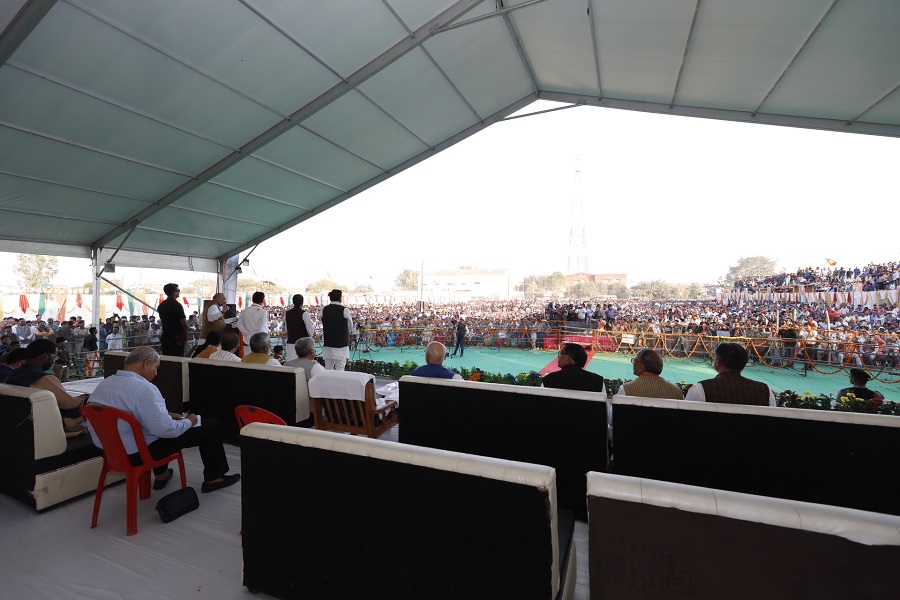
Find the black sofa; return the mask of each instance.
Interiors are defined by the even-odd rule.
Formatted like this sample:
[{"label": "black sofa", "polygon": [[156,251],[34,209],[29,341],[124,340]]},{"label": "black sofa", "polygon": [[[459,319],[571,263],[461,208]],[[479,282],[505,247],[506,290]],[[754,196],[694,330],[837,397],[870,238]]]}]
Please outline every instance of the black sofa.
[{"label": "black sofa", "polygon": [[607,403],[605,394],[586,392],[406,376],[400,380],[400,422],[399,439],[402,443],[551,466],[556,470],[560,508],[573,511],[578,519],[586,519],[585,492],[587,471],[607,471]]},{"label": "black sofa", "polygon": [[366,598],[495,600],[499,598],[563,600],[573,598],[575,583],[574,519],[557,509],[553,468],[475,456],[322,431],[256,423],[241,430],[243,583],[248,589],[284,599],[293,598],[338,600]]},{"label": "black sofa", "polygon": [[194,359],[187,362],[191,412],[216,419],[223,425],[224,439],[231,444],[239,441],[239,426],[234,414],[235,407],[246,404],[265,409],[281,417],[288,425],[313,426],[305,369],[205,359]]},{"label": "black sofa", "polygon": [[900,417],[755,406],[705,403],[615,396],[613,400],[613,454],[609,471],[619,474],[731,491],[900,515],[900,480],[896,476],[896,457],[900,455]]},{"label": "black sofa", "polygon": [[896,597],[900,588],[900,572],[893,567],[900,559],[900,519],[896,516],[608,474],[589,473],[588,482],[590,591],[592,600],[668,600],[674,598],[692,598],[700,600],[767,600],[809,598],[820,600],[878,600]]},{"label": "black sofa", "polygon": [[[95,446],[88,435],[72,438],[66,438],[57,401],[50,391],[0,384],[0,490],[38,510],[42,511],[58,503],[96,490],[102,465],[102,451]],[[106,484],[114,483],[122,478],[120,474],[111,473]]]}]

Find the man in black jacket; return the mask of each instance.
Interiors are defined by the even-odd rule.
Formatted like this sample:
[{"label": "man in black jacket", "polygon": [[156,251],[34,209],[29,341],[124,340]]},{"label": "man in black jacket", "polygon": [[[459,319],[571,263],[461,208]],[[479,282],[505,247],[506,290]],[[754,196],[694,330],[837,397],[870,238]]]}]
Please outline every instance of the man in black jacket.
[{"label": "man in black jacket", "polygon": [[588,358],[586,350],[581,345],[573,343],[565,343],[559,352],[558,363],[560,370],[554,373],[547,374],[543,379],[543,386],[549,388],[558,388],[582,391],[605,392],[604,380],[602,376],[584,370]]}]

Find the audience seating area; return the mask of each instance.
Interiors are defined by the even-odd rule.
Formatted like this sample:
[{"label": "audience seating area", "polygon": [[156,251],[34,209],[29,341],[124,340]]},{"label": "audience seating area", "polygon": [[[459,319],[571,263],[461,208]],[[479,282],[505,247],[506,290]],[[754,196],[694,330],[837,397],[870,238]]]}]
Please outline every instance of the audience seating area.
[{"label": "audience seating area", "polygon": [[818,600],[879,599],[895,597],[900,589],[900,573],[893,567],[900,558],[900,517],[830,506],[784,500],[671,483],[592,472],[588,476],[589,548],[590,591],[592,600],[612,600],[694,598],[701,600],[741,599],[814,598]]},{"label": "audience seating area", "polygon": [[[0,384],[0,491],[5,493],[41,511],[61,502],[95,490],[103,463],[101,451],[95,447],[88,435],[72,438],[66,438],[59,409],[55,397],[47,391]],[[121,476],[114,474],[107,477],[107,484],[120,480]]]},{"label": "audience seating area", "polygon": [[399,439],[402,443],[550,466],[556,470],[559,503],[562,508],[573,511],[578,519],[585,519],[586,472],[607,470],[607,409],[606,394],[405,376],[400,380],[401,420]]},{"label": "audience seating area", "polygon": [[900,479],[896,478],[896,457],[900,455],[900,417],[837,412],[692,402],[616,396],[613,401],[613,457],[609,471],[618,474],[773,497],[900,515]]},{"label": "audience seating area", "polygon": [[[191,359],[176,357],[160,356],[160,369],[153,382],[160,390],[170,411],[180,413],[187,411],[217,419],[222,423],[226,441],[237,444],[239,428],[234,411],[238,405],[248,404],[271,411],[289,424],[312,426],[306,374],[302,368],[279,367],[258,364],[240,363],[206,359]],[[104,369],[107,377],[123,367],[127,352],[112,351],[105,354]]]},{"label": "audience seating area", "polygon": [[335,599],[382,598],[439,600],[465,598],[572,599],[576,580],[572,516],[557,509],[555,475],[552,468],[314,430],[252,423],[241,431],[242,471],[243,584],[255,592],[263,592],[277,598],[295,598],[299,589],[305,597]]}]

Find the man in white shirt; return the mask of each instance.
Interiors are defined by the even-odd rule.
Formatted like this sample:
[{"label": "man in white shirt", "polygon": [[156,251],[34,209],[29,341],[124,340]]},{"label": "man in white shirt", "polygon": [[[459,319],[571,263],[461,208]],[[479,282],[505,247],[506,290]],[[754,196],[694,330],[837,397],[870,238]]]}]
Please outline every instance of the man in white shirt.
[{"label": "man in white shirt", "polygon": [[240,345],[240,341],[238,335],[230,332],[223,335],[222,341],[220,349],[212,353],[208,358],[212,360],[222,360],[232,362],[241,362],[241,360],[235,353]]},{"label": "man in white shirt", "polygon": [[268,313],[262,305],[265,297],[264,293],[257,291],[252,296],[252,304],[239,315],[236,326],[243,336],[244,350],[245,355],[251,352],[249,341],[253,334],[262,332],[268,334]]}]

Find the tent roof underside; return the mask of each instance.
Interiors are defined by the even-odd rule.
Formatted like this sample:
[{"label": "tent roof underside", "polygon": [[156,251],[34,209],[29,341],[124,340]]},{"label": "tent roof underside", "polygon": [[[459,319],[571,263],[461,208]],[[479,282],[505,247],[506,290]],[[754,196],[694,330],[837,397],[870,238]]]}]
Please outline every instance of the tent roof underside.
[{"label": "tent roof underside", "polygon": [[347,2],[244,0],[57,0],[13,0],[0,7],[0,213],[5,224],[0,249],[86,257],[97,247],[125,266],[157,266],[161,254],[173,268],[215,271],[217,261],[239,253],[375,185],[538,100],[641,111],[895,137],[900,135],[900,4],[894,0],[794,0],[522,0],[518,2],[430,0],[354,0]]}]

